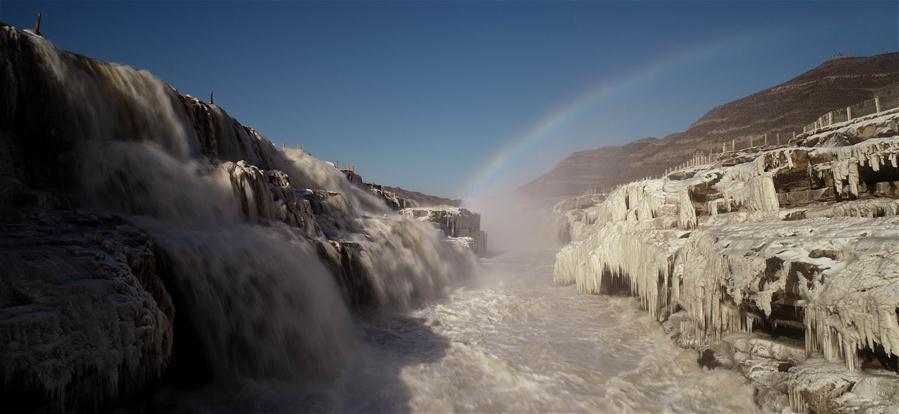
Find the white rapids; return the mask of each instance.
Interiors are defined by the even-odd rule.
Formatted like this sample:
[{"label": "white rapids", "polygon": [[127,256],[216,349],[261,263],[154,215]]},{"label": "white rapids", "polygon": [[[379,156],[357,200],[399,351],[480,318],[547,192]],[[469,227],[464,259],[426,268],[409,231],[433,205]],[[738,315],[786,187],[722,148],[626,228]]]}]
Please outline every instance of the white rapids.
[{"label": "white rapids", "polygon": [[[359,343],[354,359],[336,381],[325,385],[245,384],[223,401],[221,392],[201,404],[216,411],[283,413],[300,411],[339,412],[594,412],[758,412],[753,400],[753,389],[742,376],[730,370],[705,370],[697,364],[695,352],[677,348],[652,318],[638,308],[638,301],[629,297],[588,295],[552,284],[553,252],[507,254],[484,260],[486,273],[474,279],[474,285],[458,289],[447,299],[404,314],[356,324]],[[209,407],[210,399],[223,406]]]}]

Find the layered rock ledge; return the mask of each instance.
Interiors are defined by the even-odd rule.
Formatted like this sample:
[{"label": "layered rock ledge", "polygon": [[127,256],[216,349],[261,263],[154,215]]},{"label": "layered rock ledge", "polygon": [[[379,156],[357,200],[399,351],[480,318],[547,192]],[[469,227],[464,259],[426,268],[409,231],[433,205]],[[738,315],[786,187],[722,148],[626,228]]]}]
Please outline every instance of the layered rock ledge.
[{"label": "layered rock ledge", "polygon": [[7,214],[0,222],[0,266],[4,275],[0,285],[0,358],[4,385],[0,391],[0,399],[11,412],[26,412],[34,410],[95,410],[97,402],[143,387],[159,378],[172,357],[174,309],[172,300],[163,282],[156,273],[152,244],[146,235],[120,218],[77,212],[40,211],[20,214]]},{"label": "layered rock ledge", "polygon": [[480,229],[480,215],[464,208],[458,207],[444,206],[442,207],[423,207],[407,208],[400,211],[401,214],[413,217],[420,221],[427,222],[440,229],[448,239],[470,249],[481,257],[487,253],[487,234]]},{"label": "layered rock ledge", "polygon": [[241,124],[218,106],[183,94],[149,73],[123,65],[95,60],[59,49],[41,36],[0,23],[0,263],[3,273],[0,282],[0,395],[4,410],[48,412],[103,412],[165,380],[171,386],[196,387],[214,380],[309,380],[334,378],[352,350],[352,315],[408,307],[443,294],[459,279],[473,272],[476,256],[432,227],[393,211],[386,201],[351,183],[338,169],[300,150],[281,151],[257,131]]},{"label": "layered rock ledge", "polygon": [[697,349],[704,366],[734,368],[745,374],[758,388],[757,402],[766,409],[823,412],[883,412],[899,408],[899,216],[899,131],[899,110],[890,110],[799,136],[788,146],[751,148],[740,152],[697,157],[693,165],[658,178],[628,183],[608,193],[564,201],[556,206],[561,240],[568,243],[557,255],[553,279],[560,284],[572,284],[586,293],[628,292],[639,297],[642,307],[659,319],[679,344]]}]

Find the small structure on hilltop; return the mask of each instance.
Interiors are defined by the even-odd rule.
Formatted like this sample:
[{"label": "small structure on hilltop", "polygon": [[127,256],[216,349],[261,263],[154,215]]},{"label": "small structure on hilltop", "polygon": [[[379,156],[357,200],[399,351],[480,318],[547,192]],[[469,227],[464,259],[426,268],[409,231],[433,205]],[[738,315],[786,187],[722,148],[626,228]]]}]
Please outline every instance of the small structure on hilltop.
[{"label": "small structure on hilltop", "polygon": [[36,18],[35,24],[33,29],[33,33],[42,36],[41,32],[40,31],[40,26],[42,17],[42,13],[38,11]]}]

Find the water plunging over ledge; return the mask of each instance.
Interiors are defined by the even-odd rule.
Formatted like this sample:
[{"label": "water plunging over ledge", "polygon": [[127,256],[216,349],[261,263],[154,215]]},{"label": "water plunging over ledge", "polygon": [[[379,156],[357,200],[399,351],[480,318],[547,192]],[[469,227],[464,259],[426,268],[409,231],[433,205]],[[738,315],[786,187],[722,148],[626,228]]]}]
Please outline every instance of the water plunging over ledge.
[{"label": "water plunging over ledge", "polygon": [[194,404],[217,411],[286,413],[295,411],[386,412],[757,412],[751,385],[737,372],[699,368],[694,352],[677,348],[661,329],[660,325],[638,308],[637,301],[632,297],[584,295],[572,288],[552,285],[553,252],[506,253],[483,261],[487,272],[473,279],[473,285],[455,291],[450,298],[401,315],[357,323],[358,348],[352,360],[336,382],[325,384],[240,384],[240,392],[230,393],[220,390],[190,396]]}]

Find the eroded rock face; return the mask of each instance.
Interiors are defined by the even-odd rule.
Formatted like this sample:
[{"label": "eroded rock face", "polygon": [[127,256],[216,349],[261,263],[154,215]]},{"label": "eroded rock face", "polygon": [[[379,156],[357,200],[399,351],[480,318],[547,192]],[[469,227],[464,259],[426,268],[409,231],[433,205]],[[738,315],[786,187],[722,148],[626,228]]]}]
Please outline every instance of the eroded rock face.
[{"label": "eroded rock face", "polygon": [[[369,191],[386,204],[391,210],[396,211],[417,206],[419,203],[412,199],[399,194],[401,190],[383,186],[375,183],[368,183],[364,182],[362,176],[356,173],[355,169],[345,169],[341,171],[346,177],[349,182],[358,187]],[[413,193],[407,192],[403,195],[409,195],[418,194],[420,199],[431,197],[418,193]]]},{"label": "eroded rock face", "polygon": [[220,107],[183,95],[147,72],[66,52],[40,37],[0,23],[0,227],[0,260],[5,272],[0,280],[0,397],[17,396],[14,408],[61,412],[101,409],[116,403],[132,389],[154,383],[164,371],[190,375],[197,386],[208,380],[300,380],[334,378],[353,349],[351,312],[367,313],[407,307],[440,296],[474,269],[476,259],[469,251],[445,240],[431,226],[395,213],[367,189],[359,188],[334,167],[299,150],[280,150],[256,131],[239,123]]},{"label": "eroded rock face", "polygon": [[[893,189],[899,169],[896,161],[899,150],[899,136],[885,126],[899,119],[899,111],[893,110],[839,124],[830,129],[799,136],[795,143],[815,146],[789,146],[731,153],[658,179],[644,180],[622,185],[589,206],[573,200],[557,205],[555,211],[572,241],[558,253],[554,273],[556,283],[573,285],[587,293],[607,293],[611,284],[622,280],[652,315],[664,321],[679,344],[700,350],[699,361],[710,367],[732,367],[741,371],[758,386],[760,405],[778,410],[789,404],[794,409],[827,412],[899,405],[899,396],[891,392],[851,392],[856,385],[879,378],[899,384],[894,361],[899,360],[899,203]],[[828,138],[839,130],[843,140]]]},{"label": "eroded rock face", "polygon": [[172,355],[174,308],[169,293],[156,272],[151,243],[146,235],[120,218],[85,213],[42,211],[28,213],[8,212],[0,223],[0,266],[3,276],[0,280],[0,364],[4,385],[0,393],[5,409],[31,411],[91,410],[110,398],[126,394],[159,380]]},{"label": "eroded rock face", "polygon": [[486,232],[480,230],[480,215],[464,208],[448,207],[428,207],[408,208],[400,211],[401,214],[416,218],[417,220],[430,223],[441,230],[451,241],[467,247],[479,255],[484,255],[487,251],[487,237]]}]

